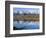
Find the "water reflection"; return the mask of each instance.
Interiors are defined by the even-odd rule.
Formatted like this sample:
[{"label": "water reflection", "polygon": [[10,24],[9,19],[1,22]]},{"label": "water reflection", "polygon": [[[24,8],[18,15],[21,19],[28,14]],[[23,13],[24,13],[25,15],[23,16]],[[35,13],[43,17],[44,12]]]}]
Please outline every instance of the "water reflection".
[{"label": "water reflection", "polygon": [[36,22],[30,21],[31,22],[27,21],[15,21],[13,22],[14,28],[14,30],[18,30],[27,29],[39,29],[39,26],[40,24],[37,20]]}]

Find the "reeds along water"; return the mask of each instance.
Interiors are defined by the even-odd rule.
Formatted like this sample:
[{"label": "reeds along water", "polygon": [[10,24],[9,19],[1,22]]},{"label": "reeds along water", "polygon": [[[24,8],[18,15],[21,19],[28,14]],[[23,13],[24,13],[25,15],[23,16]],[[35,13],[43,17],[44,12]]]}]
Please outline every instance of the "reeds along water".
[{"label": "reeds along water", "polygon": [[17,30],[21,30],[24,29],[22,30],[27,29],[39,29],[39,23],[40,25],[39,20],[39,14],[31,14],[29,15],[15,15],[13,18],[13,22],[14,28],[13,26],[14,30],[16,29]]},{"label": "reeds along water", "polygon": [[32,14],[30,15],[17,15],[13,17],[15,22],[15,20],[18,21],[39,21],[39,14],[35,15],[37,14]]}]

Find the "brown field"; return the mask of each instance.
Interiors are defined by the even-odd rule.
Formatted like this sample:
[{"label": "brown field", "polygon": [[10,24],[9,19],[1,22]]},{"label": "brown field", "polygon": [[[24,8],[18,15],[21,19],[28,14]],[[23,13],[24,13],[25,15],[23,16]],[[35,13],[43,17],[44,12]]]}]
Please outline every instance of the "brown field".
[{"label": "brown field", "polygon": [[18,16],[14,16],[14,20],[21,21],[39,21],[39,15],[27,15],[23,16],[17,15]]}]

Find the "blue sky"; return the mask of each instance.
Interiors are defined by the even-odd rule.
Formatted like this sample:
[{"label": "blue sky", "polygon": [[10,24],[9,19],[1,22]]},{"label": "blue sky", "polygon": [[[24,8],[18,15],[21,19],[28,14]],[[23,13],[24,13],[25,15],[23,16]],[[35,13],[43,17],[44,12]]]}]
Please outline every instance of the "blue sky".
[{"label": "blue sky", "polygon": [[31,10],[39,10],[39,8],[14,8],[14,10],[26,10],[24,11]]},{"label": "blue sky", "polygon": [[40,13],[39,8],[13,8],[13,12],[21,11],[20,12],[20,13],[24,13],[22,11],[26,12],[29,13],[27,12],[33,13],[34,13],[34,12],[39,14]]}]

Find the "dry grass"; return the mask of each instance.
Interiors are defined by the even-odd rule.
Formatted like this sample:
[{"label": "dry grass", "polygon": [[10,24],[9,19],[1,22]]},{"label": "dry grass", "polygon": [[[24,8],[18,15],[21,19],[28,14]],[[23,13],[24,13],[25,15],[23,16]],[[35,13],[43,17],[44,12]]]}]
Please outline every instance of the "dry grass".
[{"label": "dry grass", "polygon": [[21,16],[17,15],[19,16],[14,16],[14,20],[25,21],[39,21],[39,15],[31,15],[33,16],[28,15],[24,16]]}]

